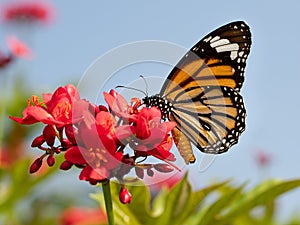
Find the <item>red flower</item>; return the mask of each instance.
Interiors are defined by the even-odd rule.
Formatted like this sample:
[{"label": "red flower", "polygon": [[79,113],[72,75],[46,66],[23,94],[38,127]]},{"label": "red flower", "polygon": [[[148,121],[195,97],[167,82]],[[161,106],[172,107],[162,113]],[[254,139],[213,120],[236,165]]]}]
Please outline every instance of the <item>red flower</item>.
[{"label": "red flower", "polygon": [[[67,85],[64,87],[60,87],[52,94],[43,94],[43,102],[39,102],[38,98],[34,95],[31,100],[33,105],[29,105],[23,112],[23,118],[19,118],[10,116],[9,118],[21,124],[32,124],[40,122],[51,125],[55,125],[59,127],[70,124],[77,121],[82,117],[81,113],[83,108],[87,107],[87,102],[81,100],[76,88],[72,85]],[[75,117],[75,118],[72,117],[73,109],[74,108]]]},{"label": "red flower", "polygon": [[82,225],[99,224],[106,223],[106,221],[107,221],[105,212],[100,209],[86,208],[77,208],[73,207],[68,209],[62,214],[61,220],[61,225]]},{"label": "red flower", "polygon": [[124,97],[118,93],[113,90],[112,90],[108,93],[104,92],[104,98],[112,112],[117,115],[120,119],[121,118],[127,122],[129,120],[131,121],[136,119],[135,114],[138,110],[136,109],[140,106],[141,102],[137,100],[132,102],[132,105],[129,105]]},{"label": "red flower", "polygon": [[113,127],[116,122],[112,116],[109,112],[102,111],[97,114],[95,119],[92,114],[85,114],[84,123],[81,123],[78,128],[79,134],[78,132],[77,143],[82,143],[82,146],[75,146],[71,147],[66,151],[65,156],[66,161],[70,162],[70,163],[83,166],[79,179],[88,181],[93,184],[108,179],[113,176],[112,171],[120,165],[123,156],[122,152],[116,152],[117,147],[114,139],[112,138],[114,130]]},{"label": "red flower", "polygon": [[166,160],[174,161],[175,159],[174,155],[170,151],[172,144],[172,140],[169,134],[172,129],[176,126],[176,122],[165,122],[161,123],[161,114],[160,110],[155,107],[150,108],[143,108],[138,115],[135,128],[136,139],[130,143],[130,147],[136,151],[142,156],[147,156],[151,155],[162,160]]},{"label": "red flower", "polygon": [[3,9],[1,13],[4,17],[2,19],[6,22],[50,22],[52,18],[53,14],[53,10],[52,6],[45,2],[39,1],[21,1],[17,2],[11,3],[3,7]]}]

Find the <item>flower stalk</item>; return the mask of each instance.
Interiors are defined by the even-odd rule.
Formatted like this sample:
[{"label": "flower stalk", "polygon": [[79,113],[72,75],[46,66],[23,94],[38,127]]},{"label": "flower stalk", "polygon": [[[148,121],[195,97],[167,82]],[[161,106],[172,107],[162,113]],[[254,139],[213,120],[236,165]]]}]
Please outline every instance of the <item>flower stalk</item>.
[{"label": "flower stalk", "polygon": [[102,182],[103,196],[104,196],[106,212],[107,216],[108,222],[109,225],[114,225],[114,220],[113,209],[111,193],[110,186],[110,181],[109,179],[106,181]]}]

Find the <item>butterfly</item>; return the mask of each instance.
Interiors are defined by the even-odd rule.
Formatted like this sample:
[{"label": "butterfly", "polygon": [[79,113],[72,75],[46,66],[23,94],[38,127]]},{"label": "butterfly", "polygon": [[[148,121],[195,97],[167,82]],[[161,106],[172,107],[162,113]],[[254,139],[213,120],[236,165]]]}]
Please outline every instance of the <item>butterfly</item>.
[{"label": "butterfly", "polygon": [[176,126],[172,131],[173,139],[178,149],[186,164],[193,163],[196,159],[193,152],[191,143],[204,153],[219,154],[227,151],[233,145],[237,143],[241,134],[245,129],[245,122],[246,112],[242,96],[239,93],[244,81],[244,74],[247,58],[250,52],[251,42],[251,34],[248,25],[242,21],[237,21],[225,25],[208,34],[188,51],[172,70],[163,85],[158,95],[144,97],[143,102],[147,107],[156,106],[161,110],[163,120],[176,121]]}]

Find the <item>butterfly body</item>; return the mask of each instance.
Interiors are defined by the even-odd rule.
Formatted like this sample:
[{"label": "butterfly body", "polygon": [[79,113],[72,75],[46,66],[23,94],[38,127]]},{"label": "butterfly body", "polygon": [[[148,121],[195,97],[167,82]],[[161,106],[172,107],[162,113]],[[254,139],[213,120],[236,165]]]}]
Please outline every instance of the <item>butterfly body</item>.
[{"label": "butterfly body", "polygon": [[175,121],[177,125],[172,132],[174,141],[181,155],[187,164],[195,161],[195,157],[192,150],[191,143],[204,153],[219,154],[225,152],[233,145],[237,143],[240,135],[245,129],[245,122],[246,112],[242,96],[239,93],[244,81],[244,72],[251,45],[251,35],[249,27],[242,21],[230,23],[219,28],[207,35],[194,46],[185,55],[172,70],[163,85],[159,94],[150,97],[146,97],[142,100],[146,106],[156,106],[161,110],[163,119],[167,119],[171,121]]}]

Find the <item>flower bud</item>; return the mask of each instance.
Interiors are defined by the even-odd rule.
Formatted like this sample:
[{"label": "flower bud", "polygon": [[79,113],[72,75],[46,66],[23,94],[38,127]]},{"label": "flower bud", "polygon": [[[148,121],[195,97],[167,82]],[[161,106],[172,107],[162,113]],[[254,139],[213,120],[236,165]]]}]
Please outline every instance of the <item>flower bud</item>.
[{"label": "flower bud", "polygon": [[147,175],[151,177],[155,174],[154,173],[153,170],[149,169],[147,169]]},{"label": "flower bud", "polygon": [[122,186],[120,191],[119,194],[119,199],[121,203],[126,204],[130,203],[132,199],[132,197],[131,193],[127,190],[125,186]]},{"label": "flower bud", "polygon": [[62,138],[64,139],[61,141],[61,144],[62,148],[66,150],[67,149],[72,146],[70,140],[66,138]]},{"label": "flower bud", "polygon": [[53,154],[50,154],[47,159],[47,163],[49,167],[52,167],[55,163],[55,158]]},{"label": "flower bud", "polygon": [[43,132],[43,136],[48,145],[49,146],[53,146],[54,144],[55,139],[56,137],[56,133],[54,127],[52,125],[48,125],[44,128]]},{"label": "flower bud", "polygon": [[175,169],[170,166],[171,165],[166,164],[158,163],[160,164],[156,164],[153,166],[155,170],[156,169],[158,172],[167,173],[171,172]]},{"label": "flower bud", "polygon": [[65,127],[65,132],[68,139],[68,140],[74,144],[76,144],[76,141],[75,136],[78,132],[72,125],[68,125],[66,126]]},{"label": "flower bud", "polygon": [[60,169],[65,170],[69,170],[73,165],[71,162],[65,161],[60,165]]},{"label": "flower bud", "polygon": [[98,182],[98,180],[92,179],[90,179],[89,182],[91,185],[96,185]]},{"label": "flower bud", "polygon": [[45,141],[44,137],[42,136],[44,135],[39,135],[41,136],[36,137],[33,141],[31,145],[31,147],[38,147],[42,145]]},{"label": "flower bud", "polygon": [[137,177],[139,177],[141,179],[145,178],[144,177],[144,170],[142,168],[136,167],[135,166],[135,170]]},{"label": "flower bud", "polygon": [[38,158],[31,164],[30,168],[30,172],[31,174],[36,172],[41,168],[42,164],[42,158]]},{"label": "flower bud", "polygon": [[103,105],[99,105],[98,107],[99,111],[104,111],[108,112],[108,111],[107,107]]}]

